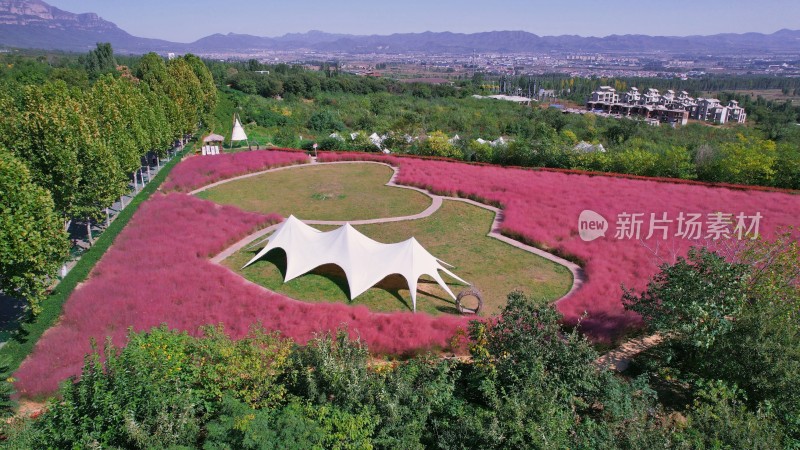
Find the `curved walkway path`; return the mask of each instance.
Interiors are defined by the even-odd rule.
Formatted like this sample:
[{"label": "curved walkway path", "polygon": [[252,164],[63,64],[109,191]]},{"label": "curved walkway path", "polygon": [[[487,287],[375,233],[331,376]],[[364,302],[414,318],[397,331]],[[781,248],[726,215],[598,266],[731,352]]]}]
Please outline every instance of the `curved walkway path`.
[{"label": "curved walkway path", "polygon": [[[380,164],[392,169],[393,175],[385,185],[405,189],[411,189],[422,193],[432,199],[432,204],[422,212],[408,216],[350,221],[350,225],[360,225],[415,220],[430,216],[440,208],[444,200],[449,200],[465,202],[494,212],[494,217],[489,236],[568,268],[573,275],[573,283],[569,293],[554,302],[558,303],[567,299],[581,287],[586,278],[584,270],[576,264],[537,248],[522,243],[501,234],[500,230],[503,214],[501,209],[468,199],[437,195],[423,189],[397,184],[395,180],[398,174],[398,169],[388,164],[374,161],[344,161],[319,163],[313,157],[311,165],[338,164]],[[643,351],[663,341],[663,336],[657,334],[632,339],[599,357],[594,363],[599,367],[622,372],[627,368],[630,360]],[[211,259],[212,263],[218,264],[255,240],[269,234],[281,224],[276,224],[253,233],[239,241]],[[307,166],[303,164],[276,168],[223,180],[192,191],[192,195],[222,184],[267,173]],[[326,221],[305,220],[304,223],[319,225],[343,225],[349,221]],[[260,245],[264,239],[250,246]]]},{"label": "curved walkway path", "polygon": [[[415,190],[431,198],[433,203],[423,211],[415,215],[384,218],[347,221],[333,221],[303,220],[310,225],[343,225],[347,223],[354,225],[362,225],[415,220],[429,217],[440,208],[444,200],[461,201],[494,212],[494,219],[488,236],[495,238],[512,246],[534,254],[567,268],[571,272],[573,280],[572,286],[566,295],[557,300],[556,303],[563,301],[576,292],[582,285],[586,279],[584,270],[576,264],[535,247],[527,245],[503,235],[500,232],[503,214],[501,209],[468,199],[436,195],[426,190],[410,186],[400,185],[395,182],[398,174],[397,168],[385,163],[370,161],[345,161],[321,163],[312,158],[312,165],[353,164],[377,164],[389,167],[393,171],[392,178],[384,185],[398,188]],[[242,239],[211,259],[212,263],[219,264],[224,260],[254,241],[267,235],[277,228],[281,224],[276,224],[258,231]],[[302,167],[310,165],[292,165],[248,174],[216,182],[190,192],[192,195],[223,184],[268,173]],[[263,240],[251,245],[253,246],[260,244]]]}]

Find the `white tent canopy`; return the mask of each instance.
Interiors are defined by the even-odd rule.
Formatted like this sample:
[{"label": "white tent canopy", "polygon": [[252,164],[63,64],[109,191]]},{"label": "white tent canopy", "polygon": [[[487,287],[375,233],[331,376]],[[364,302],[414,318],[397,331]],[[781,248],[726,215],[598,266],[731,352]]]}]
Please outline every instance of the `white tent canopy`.
[{"label": "white tent canopy", "polygon": [[231,142],[238,141],[247,141],[248,138],[240,122],[238,115],[234,115],[234,123],[231,138]]},{"label": "white tent canopy", "polygon": [[351,301],[390,274],[399,274],[405,278],[409,286],[414,312],[416,308],[416,295],[418,279],[423,275],[431,276],[455,301],[455,296],[439,274],[439,269],[461,283],[468,284],[443,266],[448,264],[436,258],[421,246],[413,237],[403,242],[392,244],[385,244],[377,242],[360,233],[348,224],[328,232],[322,232],[304,223],[291,215],[271,236],[267,245],[243,267],[249,266],[275,248],[282,248],[287,254],[287,266],[284,283],[325,264],[335,264],[342,268],[347,278]]}]

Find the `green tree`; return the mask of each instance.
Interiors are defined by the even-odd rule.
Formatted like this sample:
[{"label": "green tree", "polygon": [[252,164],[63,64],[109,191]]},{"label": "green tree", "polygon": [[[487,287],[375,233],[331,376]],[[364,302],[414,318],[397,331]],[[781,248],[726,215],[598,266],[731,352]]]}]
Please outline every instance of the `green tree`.
[{"label": "green tree", "polygon": [[661,270],[648,284],[647,288],[640,296],[626,289],[623,296],[624,307],[641,315],[652,331],[676,334],[698,348],[706,349],[713,345],[717,338],[729,332],[733,326],[733,319],[744,309],[746,298],[746,283],[748,271],[744,264],[729,264],[723,257],[704,248],[691,248],[687,258],[681,258],[673,265],[662,265]]},{"label": "green tree", "polygon": [[28,86],[24,89],[22,95],[22,104],[14,122],[14,130],[5,142],[6,146],[24,161],[31,171],[32,178],[39,186],[47,186],[53,197],[56,211],[66,220],[70,217],[75,205],[80,178],[81,167],[78,150],[83,144],[79,130],[75,125],[86,119],[78,116],[81,107],[72,99],[65,83],[55,82],[39,87]]},{"label": "green tree", "polygon": [[636,148],[628,150],[615,152],[611,152],[611,166],[610,168],[612,172],[646,176],[651,176],[656,175],[659,168],[659,156],[646,150]]},{"label": "green tree", "polygon": [[97,43],[96,48],[85,55],[79,58],[83,65],[90,79],[97,79],[99,76],[116,71],[117,62],[113,54],[113,50],[110,43]]},{"label": "green tree", "polygon": [[[678,383],[685,386],[700,402],[692,413],[699,416],[700,440],[719,436],[733,443],[744,436],[780,431],[784,436],[772,440],[779,443],[785,438],[787,448],[800,445],[800,324],[800,245],[793,231],[789,230],[772,241],[756,240],[747,242],[725,259],[704,249],[691,251],[689,261],[679,260],[674,266],[664,266],[641,297],[625,295],[626,306],[642,314],[649,327],[664,332],[666,341],[642,359],[660,373],[678,376]],[[711,384],[711,397],[703,397]],[[761,421],[765,428],[752,428]],[[716,379],[725,385],[715,388]],[[743,413],[741,404],[748,408]]]},{"label": "green tree", "polygon": [[55,211],[53,201],[49,192],[34,183],[26,166],[4,148],[0,149],[0,291],[10,296],[22,298],[28,302],[34,313],[39,311],[39,303],[45,298],[47,289],[52,282],[59,267],[68,254],[68,241],[59,216]]},{"label": "green tree", "polygon": [[97,117],[100,130],[100,135],[108,147],[112,149],[120,169],[128,175],[141,167],[141,158],[149,148],[149,139],[143,126],[145,121],[143,115],[147,113],[145,106],[139,97],[141,93],[127,80],[106,75],[100,78],[94,85],[91,92],[92,113]]},{"label": "green tree", "polygon": [[208,123],[211,115],[215,108],[217,103],[217,90],[213,76],[207,67],[200,58],[192,54],[187,54],[182,57],[192,70],[200,84],[202,96],[201,107],[201,118],[204,123]]},{"label": "green tree", "polygon": [[98,128],[99,124],[91,109],[90,93],[80,94],[74,93],[75,97],[72,101],[75,105],[71,118],[72,122],[65,131],[76,135],[79,143],[76,151],[80,165],[80,176],[74,205],[71,211],[71,217],[89,220],[99,220],[103,215],[103,210],[112,204],[115,200],[128,191],[127,177],[120,166],[119,160],[115,155],[112,148],[104,141]]},{"label": "green tree", "polygon": [[691,179],[696,178],[695,170],[691,159],[691,155],[685,147],[671,146],[659,155],[658,161],[655,169],[658,176],[687,179]]},{"label": "green tree", "polygon": [[594,364],[597,355],[588,342],[577,331],[567,332],[561,326],[559,313],[551,306],[536,303],[517,291],[508,296],[507,305],[500,315],[487,321],[472,321],[469,326],[472,361],[457,382],[456,396],[438,409],[429,420],[428,448],[621,448],[626,442],[634,447],[638,444],[663,445],[664,439],[648,411],[654,412],[654,394],[641,379],[630,385],[623,383],[607,371],[598,369]]},{"label": "green tree", "polygon": [[319,132],[326,133],[330,133],[344,130],[346,125],[332,112],[326,109],[322,109],[313,113],[310,118],[307,125],[309,129]]},{"label": "green tree", "polygon": [[700,178],[705,181],[717,181],[743,184],[764,185],[773,185],[775,174],[775,164],[777,157],[776,145],[773,141],[747,137],[739,135],[736,141],[721,144],[715,155],[703,165],[698,167]]},{"label": "green tree", "polygon": [[775,160],[774,170],[775,174],[774,179],[774,185],[778,187],[792,189],[800,189],[800,146],[789,143],[782,143],[777,146],[777,156]]},{"label": "green tree", "polygon": [[154,91],[147,84],[140,84],[139,88],[142,95],[138,100],[140,102],[137,107],[142,113],[142,126],[145,132],[146,142],[145,148],[156,151],[161,156],[166,155],[166,150],[170,148],[174,140],[179,134],[170,124],[169,120],[170,110],[175,105],[169,98]]},{"label": "green tree", "polygon": [[475,161],[484,162],[491,162],[493,159],[493,153],[494,149],[487,143],[481,143],[476,140],[470,140],[467,146],[467,150],[472,156]]},{"label": "green tree", "polygon": [[187,117],[188,111],[182,110],[177,98],[182,91],[176,85],[176,80],[168,73],[166,64],[161,56],[151,52],[143,56],[138,63],[135,70],[136,76],[144,82],[155,95],[159,97],[159,103],[165,112],[166,123],[172,138],[179,136],[186,132],[187,123],[192,121]]},{"label": "green tree", "polygon": [[259,325],[253,325],[244,338],[234,341],[226,335],[222,326],[214,327],[206,327],[203,331],[203,338],[195,341],[192,352],[194,359],[200,361],[197,365],[197,387],[210,402],[220,401],[225,394],[256,408],[271,408],[285,400],[286,388],[277,381],[284,373],[292,347],[291,341],[280,338],[278,332],[268,333]]},{"label": "green tree", "polygon": [[57,210],[66,222],[73,218],[87,219],[101,217],[101,211],[127,190],[126,178],[118,160],[100,132],[100,121],[90,99],[92,93],[71,89],[61,80],[38,86],[27,86],[23,88],[16,103],[12,103],[12,109],[17,111],[14,118],[2,122],[2,126],[11,132],[0,138],[12,152],[25,161],[35,182],[41,186],[46,186],[51,193]]},{"label": "green tree", "polygon": [[145,55],[139,60],[135,70],[135,76],[152,87],[151,88],[158,90],[163,90],[163,86],[168,83],[169,78],[166,65],[162,57],[152,52]]},{"label": "green tree", "polygon": [[167,66],[167,72],[171,79],[171,81],[165,85],[165,92],[175,103],[178,109],[181,113],[182,118],[180,131],[183,133],[190,133],[197,125],[201,117],[205,98],[201,83],[189,64],[182,58],[170,60]]},{"label": "green tree", "polygon": [[461,158],[461,153],[458,148],[449,141],[449,137],[442,131],[434,131],[428,134],[427,138],[423,141],[419,147],[419,153],[423,155],[453,158]]},{"label": "green tree", "polygon": [[783,433],[773,414],[769,410],[759,409],[755,412],[748,410],[744,397],[744,392],[721,381],[705,383],[697,394],[688,415],[687,427],[675,436],[677,443],[676,447],[685,447],[697,449],[765,449],[787,448],[787,442]]},{"label": "green tree", "polygon": [[316,449],[369,450],[373,448],[371,438],[376,420],[366,412],[350,413],[333,406],[314,406],[296,399],[279,408],[256,410],[227,396],[223,401],[220,417],[208,424],[208,438],[203,447],[209,450],[220,450],[232,448],[247,450],[270,449]]}]

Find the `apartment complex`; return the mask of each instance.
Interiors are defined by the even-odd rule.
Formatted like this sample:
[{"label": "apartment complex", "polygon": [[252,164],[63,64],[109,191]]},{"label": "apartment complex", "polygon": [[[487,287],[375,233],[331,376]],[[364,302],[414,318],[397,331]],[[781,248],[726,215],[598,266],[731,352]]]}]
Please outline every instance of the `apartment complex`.
[{"label": "apartment complex", "polygon": [[718,99],[690,97],[685,90],[677,94],[671,90],[661,93],[656,89],[648,89],[644,92],[640,92],[635,86],[622,95],[610,86],[602,86],[596,91],[592,92],[591,97],[587,100],[586,108],[591,111],[598,111],[622,117],[641,117],[653,124],[667,123],[675,125],[684,125],[691,119],[721,124],[729,122],[744,123],[746,119],[746,113],[736,100],[732,100],[726,105],[722,105]]}]

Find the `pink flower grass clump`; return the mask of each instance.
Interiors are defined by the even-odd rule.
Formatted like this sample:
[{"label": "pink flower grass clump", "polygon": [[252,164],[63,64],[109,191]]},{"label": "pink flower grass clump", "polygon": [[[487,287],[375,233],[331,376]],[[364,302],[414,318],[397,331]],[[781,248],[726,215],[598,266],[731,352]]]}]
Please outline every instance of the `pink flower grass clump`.
[{"label": "pink flower grass clump", "polygon": [[399,354],[434,347],[446,347],[456,330],[466,324],[464,319],[452,316],[435,318],[424,314],[399,313],[389,314],[373,313],[363,306],[352,307],[344,304],[313,304],[296,301],[254,285],[224,267],[211,263],[208,259],[254,230],[281,219],[277,215],[263,216],[178,193],[157,194],[143,205],[93,271],[87,281],[68,298],[59,324],[48,330],[15,374],[17,391],[28,397],[55,392],[60,381],[79,374],[85,353],[90,352],[90,338],[101,344],[109,335],[116,345],[124,345],[128,328],[140,331],[165,323],[171,328],[185,330],[196,335],[200,327],[209,324],[224,324],[226,331],[235,338],[244,336],[252,324],[260,321],[267,330],[277,330],[303,344],[316,333],[347,325],[352,336],[359,336],[367,342],[373,352]]},{"label": "pink flower grass clump", "polygon": [[215,182],[232,177],[260,171],[272,168],[305,163],[309,162],[308,156],[301,152],[265,150],[205,156],[192,156],[183,161],[174,168],[162,188],[165,191],[171,191],[188,192]]},{"label": "pink flower grass clump", "polygon": [[[581,320],[581,329],[600,342],[612,340],[639,323],[639,317],[622,309],[622,285],[641,291],[663,262],[673,262],[675,255],[683,256],[691,245],[715,245],[714,241],[702,239],[698,241],[676,237],[677,225],[673,221],[667,240],[658,231],[647,241],[651,212],[661,219],[664,213],[674,221],[680,213],[701,213],[703,218],[718,212],[751,215],[761,213],[759,233],[769,239],[780,228],[797,224],[800,213],[800,196],[786,193],[702,186],[689,184],[497,167],[374,155],[325,153],[325,161],[355,159],[387,162],[400,168],[397,183],[424,188],[439,194],[477,199],[485,203],[503,206],[502,233],[581,263],[588,278],[585,284],[573,295],[556,303],[567,322],[574,323],[586,312],[589,316]],[[578,217],[583,210],[593,210],[609,221],[607,236],[585,243],[578,234]],[[617,216],[623,213],[644,213],[641,239],[615,239]]]}]

